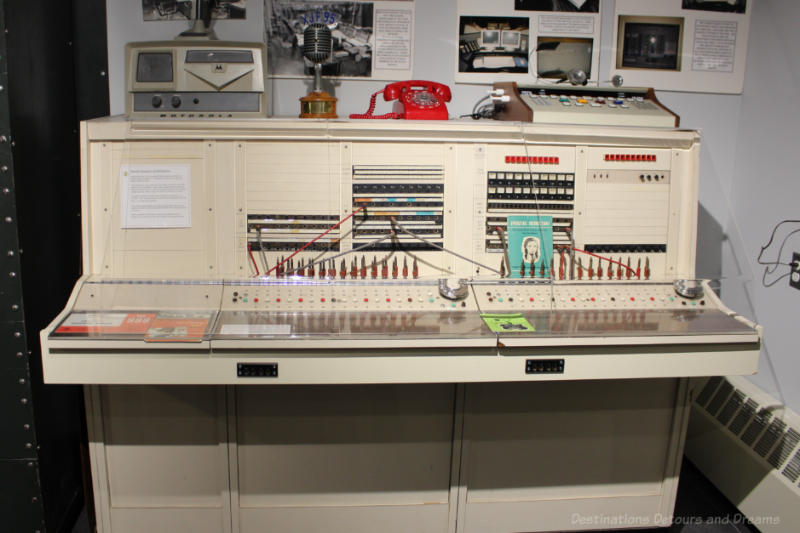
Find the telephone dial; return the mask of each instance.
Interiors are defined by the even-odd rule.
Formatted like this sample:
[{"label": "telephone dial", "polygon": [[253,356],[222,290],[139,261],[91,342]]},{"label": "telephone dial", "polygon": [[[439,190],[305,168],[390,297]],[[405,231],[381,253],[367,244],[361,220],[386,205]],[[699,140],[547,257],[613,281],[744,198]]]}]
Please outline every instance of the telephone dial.
[{"label": "telephone dial", "polygon": [[[417,120],[447,120],[449,116],[445,103],[451,101],[451,94],[449,86],[429,81],[413,80],[409,81],[391,83],[380,91],[374,93],[371,97],[368,111],[364,114],[351,114],[350,119],[382,119],[391,118]],[[395,101],[392,112],[381,115],[373,115],[377,95],[382,93],[385,101]]]}]

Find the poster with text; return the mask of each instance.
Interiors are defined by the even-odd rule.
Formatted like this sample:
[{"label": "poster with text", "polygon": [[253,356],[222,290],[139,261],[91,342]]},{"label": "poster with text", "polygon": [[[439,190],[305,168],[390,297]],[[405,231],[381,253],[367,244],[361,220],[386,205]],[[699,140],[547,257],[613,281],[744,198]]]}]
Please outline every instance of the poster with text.
[{"label": "poster with text", "polygon": [[598,0],[505,0],[493,4],[488,8],[486,3],[475,0],[458,0],[458,59],[455,76],[456,82],[475,83],[491,83],[499,81],[514,81],[524,84],[548,84],[563,83],[569,80],[582,80],[588,85],[598,85],[599,51],[601,23]]},{"label": "poster with text", "polygon": [[642,86],[665,90],[737,94],[742,93],[752,0],[707,1],[697,0],[676,0],[669,2],[658,0],[617,0],[615,7],[615,20],[609,78],[619,74],[627,86]]},{"label": "poster with text", "polygon": [[322,65],[322,76],[334,78],[392,80],[402,80],[412,78],[413,59],[414,1],[384,0],[322,2],[318,0],[267,0],[265,8],[265,23],[268,54],[268,73],[270,77],[283,78],[299,78],[313,75],[314,63],[306,57],[304,34],[305,28],[312,23],[326,24],[332,35],[330,55]]}]

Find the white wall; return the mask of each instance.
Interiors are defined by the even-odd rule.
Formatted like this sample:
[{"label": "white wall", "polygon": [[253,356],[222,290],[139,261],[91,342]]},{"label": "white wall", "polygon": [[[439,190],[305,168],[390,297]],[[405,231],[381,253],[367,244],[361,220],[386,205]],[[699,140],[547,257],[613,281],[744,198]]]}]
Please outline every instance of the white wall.
[{"label": "white wall", "polygon": [[[800,212],[795,203],[800,194],[800,181],[796,177],[794,136],[800,117],[800,55],[793,53],[800,48],[800,35],[794,27],[800,18],[800,3],[794,0],[751,0],[753,8],[748,66],[743,95],[723,95],[659,92],[659,99],[682,117],[682,126],[703,131],[700,194],[700,228],[698,240],[698,275],[722,280],[722,297],[731,307],[765,326],[766,347],[756,382],[771,393],[783,398],[790,407],[800,412],[800,357],[795,357],[794,314],[800,300],[800,292],[790,288],[787,280],[770,289],[760,287],[761,271],[755,260],[761,245],[765,243],[774,224],[785,218],[800,218]],[[453,100],[449,105],[451,116],[469,113],[475,101],[485,94],[486,86],[454,84],[455,41],[457,17],[456,0],[416,0],[414,78],[443,82],[453,87]],[[107,0],[111,105],[112,115],[124,111],[123,47],[127,41],[170,39],[188,26],[182,22],[143,22],[139,0]],[[249,0],[247,21],[220,21],[214,26],[220,39],[261,41],[264,35],[263,6],[259,0]],[[340,116],[365,111],[370,94],[383,87],[383,82],[345,81],[335,88]],[[295,116],[299,110],[298,98],[308,93],[308,82],[301,80],[274,80],[270,85],[274,116]],[[613,23],[613,0],[602,0],[603,32],[600,72],[607,72]],[[388,112],[390,105],[380,100],[376,112]],[[791,243],[790,249],[800,251],[800,233]]]},{"label": "white wall", "polygon": [[[797,353],[800,334],[796,312],[800,309],[800,292],[790,287],[786,278],[770,289],[760,285],[763,269],[756,261],[760,248],[767,242],[774,225],[785,219],[800,219],[800,180],[797,175],[800,151],[796,140],[800,119],[800,35],[797,31],[797,22],[800,18],[800,4],[795,0],[761,0],[756,3],[752,22],[747,74],[741,103],[734,157],[733,177],[731,191],[731,216],[726,227],[745,278],[751,277],[736,297],[751,302],[758,321],[764,325],[766,342],[773,369],[763,357],[756,383],[781,397],[796,411],[800,411],[800,358]],[[800,251],[800,233],[788,239],[782,261],[790,260],[792,251]]]}]

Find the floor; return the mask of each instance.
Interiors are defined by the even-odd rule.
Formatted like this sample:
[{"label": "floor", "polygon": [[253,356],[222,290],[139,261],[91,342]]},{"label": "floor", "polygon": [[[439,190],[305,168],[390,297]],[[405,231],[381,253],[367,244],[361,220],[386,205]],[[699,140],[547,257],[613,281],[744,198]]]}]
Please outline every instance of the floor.
[{"label": "floor", "polygon": [[[669,528],[638,529],[642,533],[758,533],[758,528],[746,524],[746,520],[737,510],[703,475],[692,463],[685,458],[682,467],[673,526]],[[74,526],[72,533],[91,533],[85,509]],[[628,529],[618,531],[632,531]]]},{"label": "floor", "polygon": [[654,532],[663,533],[758,533],[758,529],[754,526],[746,524],[746,519],[736,508],[688,459],[684,458],[682,465],[673,525],[669,528],[638,530],[642,533]]}]

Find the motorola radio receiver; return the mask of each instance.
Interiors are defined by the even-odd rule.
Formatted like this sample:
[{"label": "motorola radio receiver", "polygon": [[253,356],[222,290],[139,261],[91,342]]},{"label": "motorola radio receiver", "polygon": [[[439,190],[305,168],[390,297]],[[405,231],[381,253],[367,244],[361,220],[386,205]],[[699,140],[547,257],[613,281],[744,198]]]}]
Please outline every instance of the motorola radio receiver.
[{"label": "motorola radio receiver", "polygon": [[266,116],[266,102],[263,61],[266,56],[264,43],[213,41],[157,41],[130,43],[126,46],[126,114],[131,118],[260,118]]}]

